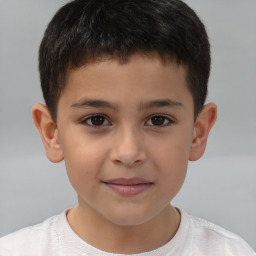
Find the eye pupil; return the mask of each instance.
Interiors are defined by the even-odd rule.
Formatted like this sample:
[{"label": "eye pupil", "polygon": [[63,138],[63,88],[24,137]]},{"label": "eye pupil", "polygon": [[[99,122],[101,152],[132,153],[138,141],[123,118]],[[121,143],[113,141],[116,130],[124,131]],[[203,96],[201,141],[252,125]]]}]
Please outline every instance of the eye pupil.
[{"label": "eye pupil", "polygon": [[155,125],[163,125],[165,120],[165,117],[157,116],[153,117],[151,119],[152,124]]},{"label": "eye pupil", "polygon": [[106,119],[102,116],[95,116],[91,117],[91,123],[96,126],[98,126],[103,125],[103,124],[105,120]]}]

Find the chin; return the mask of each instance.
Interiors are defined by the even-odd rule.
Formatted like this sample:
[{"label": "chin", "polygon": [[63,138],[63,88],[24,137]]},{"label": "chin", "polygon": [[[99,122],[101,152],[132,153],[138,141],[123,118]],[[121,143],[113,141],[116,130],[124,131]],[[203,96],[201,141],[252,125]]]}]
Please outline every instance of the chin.
[{"label": "chin", "polygon": [[121,226],[136,226],[141,225],[149,221],[149,220],[153,218],[153,216],[148,216],[150,215],[140,212],[134,212],[130,210],[129,211],[125,211],[117,213],[112,212],[110,216],[105,216],[110,222],[116,225]]}]

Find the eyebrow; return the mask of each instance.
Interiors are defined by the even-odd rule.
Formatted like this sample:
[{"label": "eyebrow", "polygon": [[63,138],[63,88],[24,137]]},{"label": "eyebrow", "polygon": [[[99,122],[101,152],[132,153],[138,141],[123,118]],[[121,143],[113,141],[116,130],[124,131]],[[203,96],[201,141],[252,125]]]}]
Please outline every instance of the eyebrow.
[{"label": "eyebrow", "polygon": [[[118,110],[118,105],[111,104],[110,102],[104,100],[98,99],[91,99],[85,98],[71,105],[71,108],[82,108],[86,107],[103,108],[107,108],[111,109]],[[175,101],[170,99],[160,99],[158,100],[154,100],[142,103],[139,106],[139,110],[150,109],[150,108],[161,107],[183,107],[183,104],[180,102]]]},{"label": "eyebrow", "polygon": [[183,107],[183,104],[180,102],[175,101],[170,99],[158,99],[160,100],[155,100],[144,103],[141,103],[139,107],[140,110],[153,108],[156,107]]},{"label": "eyebrow", "polygon": [[117,106],[110,103],[106,101],[98,99],[89,99],[85,98],[87,99],[83,99],[80,101],[71,105],[71,108],[78,108],[89,107],[100,108],[104,108],[117,109]]}]

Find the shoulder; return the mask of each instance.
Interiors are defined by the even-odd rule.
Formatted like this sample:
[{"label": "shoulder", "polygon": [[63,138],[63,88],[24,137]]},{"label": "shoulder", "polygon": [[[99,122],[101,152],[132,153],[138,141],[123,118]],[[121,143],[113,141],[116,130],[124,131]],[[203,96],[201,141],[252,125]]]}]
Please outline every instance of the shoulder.
[{"label": "shoulder", "polygon": [[210,250],[211,255],[218,255],[239,256],[245,256],[243,255],[251,256],[255,256],[255,252],[252,249],[242,238],[223,228],[219,226],[207,221],[200,218],[188,215],[189,219],[190,219],[191,227],[193,234],[194,245],[198,247],[198,249],[205,251],[205,252]]},{"label": "shoulder", "polygon": [[57,220],[60,215],[54,216],[50,218],[39,224],[33,226],[27,227],[15,232],[0,238],[0,256],[9,256],[16,255],[14,256],[43,255],[47,255],[49,251],[53,244],[58,244],[58,237],[55,230],[55,224]]}]

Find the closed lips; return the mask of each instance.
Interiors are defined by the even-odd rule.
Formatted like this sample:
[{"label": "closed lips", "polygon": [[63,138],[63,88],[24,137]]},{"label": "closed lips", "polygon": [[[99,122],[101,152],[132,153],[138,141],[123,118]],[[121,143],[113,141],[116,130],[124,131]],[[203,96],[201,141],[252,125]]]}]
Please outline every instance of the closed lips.
[{"label": "closed lips", "polygon": [[136,177],[134,178],[127,179],[125,178],[120,178],[108,180],[104,182],[104,183],[120,185],[128,185],[126,186],[133,185],[144,184],[153,183],[145,179]]},{"label": "closed lips", "polygon": [[112,179],[105,182],[102,182],[110,188],[115,192],[123,196],[134,196],[143,192],[149,188],[153,183],[145,179],[135,177],[137,178],[126,179],[124,178]]}]

